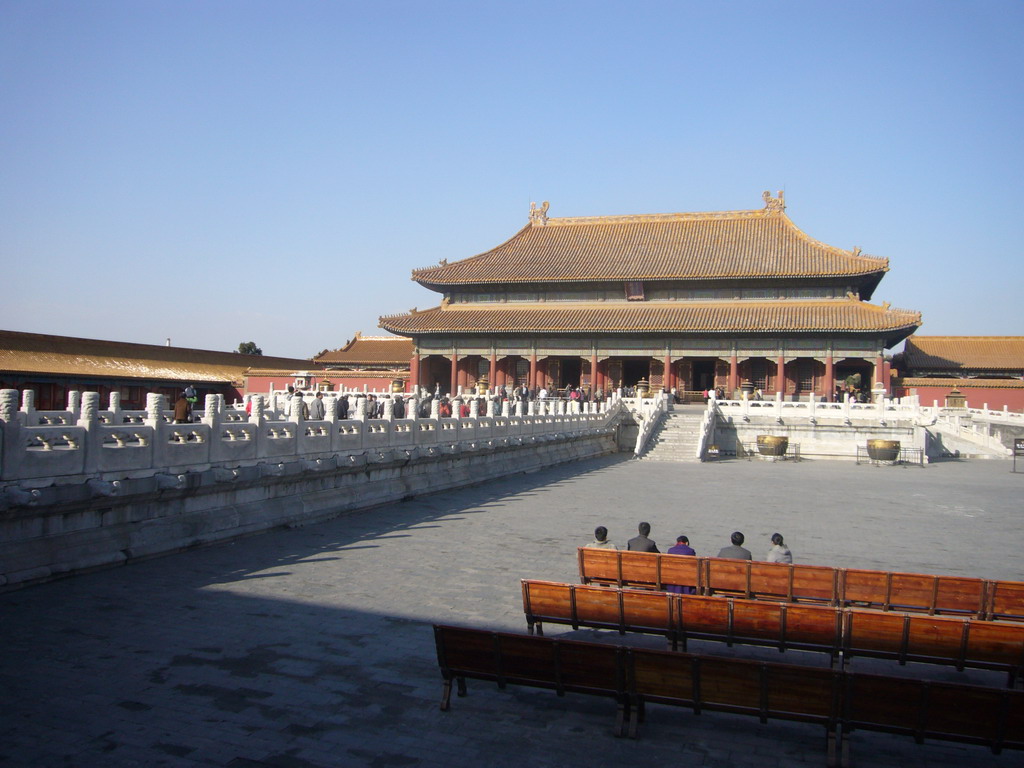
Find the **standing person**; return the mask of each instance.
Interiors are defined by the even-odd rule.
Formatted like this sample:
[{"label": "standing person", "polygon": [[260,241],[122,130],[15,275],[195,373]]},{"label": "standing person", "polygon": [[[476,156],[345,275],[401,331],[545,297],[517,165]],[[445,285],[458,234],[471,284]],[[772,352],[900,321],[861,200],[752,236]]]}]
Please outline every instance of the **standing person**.
[{"label": "standing person", "polygon": [[[696,556],[695,550],[689,546],[689,540],[687,536],[683,535],[679,535],[676,540],[676,544],[667,550],[667,554],[689,556]],[[681,594],[695,594],[696,590],[695,586],[689,585],[674,585],[668,584],[665,591]]]},{"label": "standing person", "polygon": [[652,526],[647,522],[641,522],[638,526],[639,535],[629,540],[626,548],[631,551],[636,551],[660,553],[654,541],[648,537]]},{"label": "standing person", "polygon": [[595,529],[594,536],[595,536],[594,541],[587,545],[588,547],[595,548],[611,549],[614,550],[618,548],[607,537],[608,532],[606,526],[599,526]]},{"label": "standing person", "polygon": [[399,419],[405,418],[405,401],[402,395],[398,394],[394,398],[393,414],[394,418]]},{"label": "standing person", "polygon": [[772,546],[768,552],[767,561],[771,562],[791,564],[793,562],[791,551],[784,543],[783,537],[780,533],[776,532],[771,537]]},{"label": "standing person", "polygon": [[317,391],[315,396],[309,405],[308,410],[310,420],[323,420],[325,417],[325,406],[323,400],[323,395],[321,391]]},{"label": "standing person", "polygon": [[731,545],[721,549],[717,556],[721,558],[753,560],[750,551],[741,546],[744,542],[745,538],[742,532],[736,531],[730,536]]},{"label": "standing person", "polygon": [[338,400],[337,407],[338,420],[346,420],[348,419],[350,403],[348,395],[344,395]]},{"label": "standing person", "polygon": [[174,423],[189,423],[191,414],[191,404],[187,399],[183,392],[175,402],[174,411]]}]

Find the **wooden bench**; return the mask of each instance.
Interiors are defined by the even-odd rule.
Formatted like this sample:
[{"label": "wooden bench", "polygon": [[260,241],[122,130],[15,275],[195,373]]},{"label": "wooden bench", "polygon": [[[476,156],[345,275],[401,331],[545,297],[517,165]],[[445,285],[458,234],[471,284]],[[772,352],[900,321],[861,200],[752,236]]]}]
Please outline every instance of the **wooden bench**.
[{"label": "wooden bench", "polygon": [[617,702],[615,734],[636,736],[648,702],[690,707],[696,714],[710,710],[757,716],[762,723],[775,718],[824,725],[830,765],[840,753],[845,764],[847,749],[837,750],[837,739],[843,742],[857,728],[911,734],[919,743],[925,738],[983,744],[997,753],[1006,748],[1024,749],[1024,692],[872,675],[857,675],[836,670],[623,647],[435,625],[437,653],[444,683],[441,710],[448,711],[453,681],[460,696],[466,695],[465,678],[495,681],[502,689],[510,683],[552,689],[560,695],[570,692],[611,697]]},{"label": "wooden bench", "polygon": [[434,630],[438,660],[444,682],[441,711],[449,711],[452,683],[456,683],[458,697],[467,695],[466,678],[494,681],[502,689],[511,684],[551,689],[561,696],[568,692],[612,697],[617,703],[615,735],[624,735],[627,726],[630,700],[627,694],[623,648],[601,644],[541,638],[513,634],[435,625]]},{"label": "wooden bench", "polygon": [[943,615],[967,616],[979,619],[1024,621],[1024,582],[994,581],[975,578],[835,568],[800,564],[786,564],[598,549],[582,547],[577,550],[581,583],[660,590],[669,585],[693,586],[698,594],[709,595],[719,594],[754,599],[820,603],[840,607],[855,606]]},{"label": "wooden bench", "polygon": [[584,627],[663,635],[675,651],[692,639],[755,645],[824,652],[845,662],[856,656],[891,659],[903,664],[915,662],[1007,671],[1009,687],[1014,687],[1024,669],[1024,625],[953,617],[927,616],[825,606],[781,603],[568,584],[524,579],[521,583],[524,610],[530,634],[543,634],[543,622],[567,624],[574,628]]}]

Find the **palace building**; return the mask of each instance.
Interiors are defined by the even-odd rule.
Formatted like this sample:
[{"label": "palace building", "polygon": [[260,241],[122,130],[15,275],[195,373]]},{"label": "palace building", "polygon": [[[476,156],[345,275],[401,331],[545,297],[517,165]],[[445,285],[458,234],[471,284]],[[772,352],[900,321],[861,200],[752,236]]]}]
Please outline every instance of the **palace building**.
[{"label": "palace building", "polygon": [[721,386],[731,397],[743,384],[788,398],[832,395],[836,385],[857,374],[864,390],[878,383],[889,389],[886,351],[914,332],[921,323],[921,313],[869,302],[888,266],[888,260],[821,243],[802,232],[786,215],[783,195],[764,192],[764,208],[739,211],[562,218],[548,217],[549,204],[531,204],[528,224],[507,241],[480,255],[413,271],[412,279],[443,296],[439,307],[380,318],[381,328],[412,340],[410,383],[455,392],[485,379],[489,384],[555,388],[573,385],[605,391],[647,380],[653,389],[696,391]]}]

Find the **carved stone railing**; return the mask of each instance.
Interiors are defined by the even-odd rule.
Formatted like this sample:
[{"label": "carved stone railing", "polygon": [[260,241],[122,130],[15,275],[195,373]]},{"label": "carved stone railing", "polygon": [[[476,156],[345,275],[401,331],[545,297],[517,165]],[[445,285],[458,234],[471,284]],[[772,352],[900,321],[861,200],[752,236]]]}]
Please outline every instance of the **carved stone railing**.
[{"label": "carved stone railing", "polygon": [[907,403],[883,398],[873,403],[858,403],[849,398],[841,402],[820,402],[816,400],[800,401],[786,401],[778,393],[775,399],[767,400],[720,400],[712,401],[720,416],[748,422],[753,417],[770,418],[781,424],[787,420],[805,421],[814,424],[819,422],[837,424],[870,423],[883,425],[889,422],[904,421],[917,424],[934,422],[936,416],[935,409],[920,406],[914,402]]},{"label": "carved stone railing", "polygon": [[[122,478],[158,476],[173,478],[184,472],[265,464],[269,473],[275,465],[300,460],[313,463],[317,469],[330,462],[355,461],[356,454],[372,454],[371,461],[390,451],[414,457],[417,451],[453,452],[463,445],[474,447],[519,445],[560,436],[596,432],[607,429],[623,410],[619,402],[544,404],[536,414],[534,402],[513,404],[519,412],[530,410],[530,415],[515,415],[507,400],[499,415],[496,403],[488,405],[488,416],[468,418],[438,418],[434,400],[432,418],[418,419],[415,399],[406,406],[411,418],[394,419],[391,400],[386,401],[384,419],[365,419],[365,400],[358,398],[353,405],[354,418],[338,420],[334,395],[324,397],[326,418],[313,421],[302,418],[302,407],[294,403],[286,416],[283,411],[265,408],[263,396],[252,396],[249,413],[242,405],[226,406],[221,395],[207,395],[204,409],[193,413],[188,423],[176,423],[163,395],[148,394],[146,411],[122,411],[118,394],[112,394],[108,410],[100,411],[98,393],[70,393],[66,411],[36,411],[33,392],[26,391],[19,408],[18,390],[0,390],[0,500],[23,499],[18,488],[37,488],[56,483],[109,482]],[[97,486],[114,493],[115,487]]]},{"label": "carved stone railing", "polygon": [[704,412],[699,429],[700,434],[696,450],[696,458],[703,460],[705,456],[708,446],[712,443],[714,436],[714,432],[717,419],[716,400],[710,399]]},{"label": "carved stone railing", "polygon": [[653,398],[646,398],[624,399],[624,403],[632,412],[639,425],[638,433],[634,449],[634,457],[641,456],[651,438],[657,431],[664,418],[668,408],[668,396],[661,395]]}]

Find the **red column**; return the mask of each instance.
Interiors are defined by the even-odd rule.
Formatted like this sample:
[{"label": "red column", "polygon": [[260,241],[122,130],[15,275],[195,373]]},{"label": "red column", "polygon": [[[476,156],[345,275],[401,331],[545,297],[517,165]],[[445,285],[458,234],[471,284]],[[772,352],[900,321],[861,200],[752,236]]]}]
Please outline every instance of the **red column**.
[{"label": "red column", "polygon": [[832,401],[835,389],[834,374],[834,363],[832,355],[828,354],[825,360],[825,375],[823,388],[826,401]]},{"label": "red column", "polygon": [[489,388],[494,389],[498,386],[497,379],[497,361],[496,354],[492,353],[490,358],[489,377]]},{"label": "red column", "polygon": [[451,365],[450,380],[450,388],[449,392],[452,396],[456,395],[458,383],[458,354],[453,353]]},{"label": "red column", "polygon": [[598,359],[596,353],[591,355],[590,364],[590,393],[592,397],[595,394],[599,387],[598,378]]},{"label": "red column", "polygon": [[781,392],[785,395],[786,389],[785,364],[784,355],[779,355],[777,359],[777,370],[776,391]]},{"label": "red column", "polygon": [[411,359],[410,364],[410,374],[409,391],[415,391],[415,387],[419,385],[420,381],[420,354],[414,354]]},{"label": "red column", "polygon": [[664,360],[663,387],[666,392],[670,393],[673,386],[671,371],[671,354],[666,353]]},{"label": "red column", "polygon": [[730,357],[730,368],[728,384],[728,390],[726,394],[726,399],[732,399],[739,386],[738,367],[738,357],[733,353]]},{"label": "red column", "polygon": [[882,355],[876,356],[874,376],[874,382],[881,382],[885,387],[888,392],[888,382],[884,380],[884,359]]},{"label": "red column", "polygon": [[529,385],[531,389],[539,389],[538,376],[538,367],[536,354],[532,354],[530,360],[530,372],[529,377],[530,383]]}]

